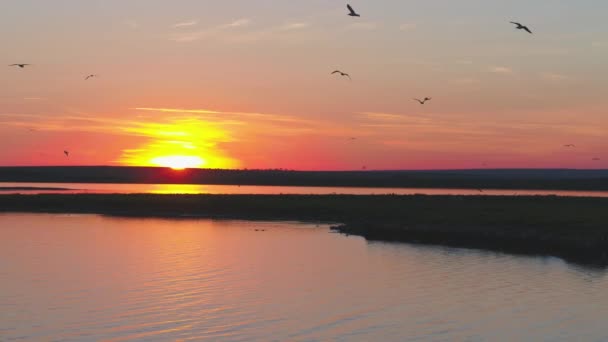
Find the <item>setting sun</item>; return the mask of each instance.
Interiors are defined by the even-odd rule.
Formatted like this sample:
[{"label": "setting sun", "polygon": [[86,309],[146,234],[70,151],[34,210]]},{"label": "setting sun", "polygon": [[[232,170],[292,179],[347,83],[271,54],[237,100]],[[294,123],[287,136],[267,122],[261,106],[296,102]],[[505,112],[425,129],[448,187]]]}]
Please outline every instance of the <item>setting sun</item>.
[{"label": "setting sun", "polygon": [[158,166],[168,167],[177,170],[182,170],[188,168],[198,168],[204,166],[205,162],[202,158],[194,156],[167,156],[163,157],[158,157],[151,160],[151,163]]},{"label": "setting sun", "polygon": [[118,162],[123,165],[136,166],[156,166],[167,167],[177,170],[192,168],[236,168],[240,166],[240,162],[230,156],[221,145],[233,141],[228,131],[219,125],[197,117],[186,117],[179,119],[170,119],[154,123],[140,123],[128,128],[129,132],[148,139],[136,148],[124,149],[121,157]]}]

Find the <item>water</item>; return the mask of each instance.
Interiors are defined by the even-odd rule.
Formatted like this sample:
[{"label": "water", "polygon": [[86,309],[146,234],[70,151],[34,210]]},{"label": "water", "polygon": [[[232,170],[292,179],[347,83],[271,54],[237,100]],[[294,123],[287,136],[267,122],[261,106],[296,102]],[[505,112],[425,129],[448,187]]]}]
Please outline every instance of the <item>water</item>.
[{"label": "water", "polygon": [[[164,194],[317,194],[321,195],[330,194],[375,195],[388,194],[411,195],[415,194],[438,195],[484,195],[493,196],[512,195],[531,196],[540,195],[545,196],[549,195],[575,197],[608,197],[608,191],[574,191],[552,190],[513,190],[475,189],[435,189],[413,188],[373,188],[339,187],[257,186],[217,185],[157,184],[107,184],[85,183],[0,183],[0,193],[40,194],[45,193],[65,193],[69,194],[84,193],[98,193],[102,194],[115,193],[120,194],[141,193]],[[22,188],[16,190],[12,188]]]},{"label": "water", "polygon": [[301,223],[194,220],[124,219],[89,215],[0,214],[0,341],[438,341],[608,341],[608,329],[605,323],[608,312],[608,280],[603,270],[581,268],[554,258],[522,257],[468,250],[368,242],[361,238],[330,234],[327,227]]}]

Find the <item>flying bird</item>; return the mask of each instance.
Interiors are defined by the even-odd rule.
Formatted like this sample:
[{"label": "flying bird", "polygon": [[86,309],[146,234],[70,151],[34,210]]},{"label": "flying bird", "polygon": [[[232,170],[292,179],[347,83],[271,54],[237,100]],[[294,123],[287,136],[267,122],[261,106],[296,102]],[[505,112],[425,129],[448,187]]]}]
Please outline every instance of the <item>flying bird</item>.
[{"label": "flying bird", "polygon": [[351,80],[352,80],[351,76],[347,73],[341,72],[340,70],[336,70],[331,73],[332,75],[335,74],[340,74],[340,76],[347,77]]},{"label": "flying bird", "polygon": [[602,159],[598,158],[594,158],[591,160],[595,161],[599,161]]},{"label": "flying bird", "polygon": [[89,75],[85,77],[85,81],[91,78],[98,77],[98,76],[94,74],[90,74],[92,75]]},{"label": "flying bird", "polygon": [[524,30],[531,34],[532,34],[532,32],[528,27],[517,22],[509,22],[511,23],[515,25],[516,25],[516,29],[520,30]]},{"label": "flying bird", "polygon": [[422,105],[424,105],[426,102],[431,100],[431,98],[427,97],[426,97],[422,100],[416,98],[412,99],[418,102]]},{"label": "flying bird", "polygon": [[65,150],[64,149],[64,153],[66,157],[69,157],[69,151]]},{"label": "flying bird", "polygon": [[349,10],[349,14],[348,15],[352,17],[359,17],[361,16],[357,13],[355,11],[351,6],[350,4],[347,4],[347,9]]},{"label": "flying bird", "polygon": [[573,148],[577,147],[573,144],[567,144],[565,145],[564,146],[564,147],[569,148]]},{"label": "flying bird", "polygon": [[17,66],[21,68],[25,68],[23,67],[28,66],[31,64],[13,64],[8,66]]}]

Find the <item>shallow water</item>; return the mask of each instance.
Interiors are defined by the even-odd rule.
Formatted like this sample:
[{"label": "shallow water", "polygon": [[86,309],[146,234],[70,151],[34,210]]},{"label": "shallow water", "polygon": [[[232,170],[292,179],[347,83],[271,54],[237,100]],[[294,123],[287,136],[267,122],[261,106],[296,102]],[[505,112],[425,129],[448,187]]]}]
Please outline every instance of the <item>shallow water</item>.
[{"label": "shallow water", "polygon": [[170,341],[305,341],[328,340],[361,341],[594,341],[607,340],[608,278],[603,270],[580,268],[555,258],[523,257],[459,249],[367,242],[361,238],[330,234],[326,226],[288,222],[262,222],[195,220],[123,219],[89,215],[59,215],[3,214],[0,218],[0,341]]},{"label": "shallow water", "polygon": [[[519,195],[524,196],[549,195],[573,197],[608,197],[608,191],[575,191],[553,190],[507,190],[485,189],[452,189],[402,188],[369,188],[347,187],[267,186],[212,185],[164,184],[109,184],[87,183],[0,183],[0,193],[17,193],[26,194],[59,193],[73,194],[82,193],[98,193],[102,194],[115,193],[120,194],[141,193],[164,194],[317,194],[321,195],[330,194],[375,195],[389,194],[410,195],[416,194],[435,195],[474,195],[505,196]],[[40,189],[42,188],[61,188],[61,190]],[[9,188],[32,188],[15,190]]]}]

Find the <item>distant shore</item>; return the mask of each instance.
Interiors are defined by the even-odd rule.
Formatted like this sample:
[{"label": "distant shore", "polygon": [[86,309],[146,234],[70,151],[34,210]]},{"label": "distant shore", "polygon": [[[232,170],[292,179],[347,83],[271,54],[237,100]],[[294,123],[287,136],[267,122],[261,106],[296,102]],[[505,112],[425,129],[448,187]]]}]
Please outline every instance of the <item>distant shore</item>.
[{"label": "distant shore", "polygon": [[0,182],[41,183],[94,183],[171,184],[233,185],[278,186],[339,187],[408,188],[479,189],[554,190],[608,191],[608,170],[531,169],[503,169],[400,171],[299,171],[278,169],[272,170],[229,170],[207,169],[189,169],[178,171],[165,168],[147,167],[76,166],[71,167],[0,167]]},{"label": "distant shore", "polygon": [[70,188],[54,187],[30,187],[24,186],[20,187],[17,186],[13,187],[0,187],[0,192],[15,191],[66,191],[75,190]]},{"label": "distant shore", "polygon": [[359,235],[371,240],[398,241],[459,247],[477,248],[514,253],[557,256],[575,262],[604,266],[608,265],[608,198],[570,198],[551,196],[431,196],[417,195],[407,196],[385,195],[380,196],[324,195],[130,195],[63,194],[10,195],[0,195],[0,212],[61,213],[87,213],[129,217],[202,218],[255,220],[285,220],[335,223],[334,229],[342,233]]}]

